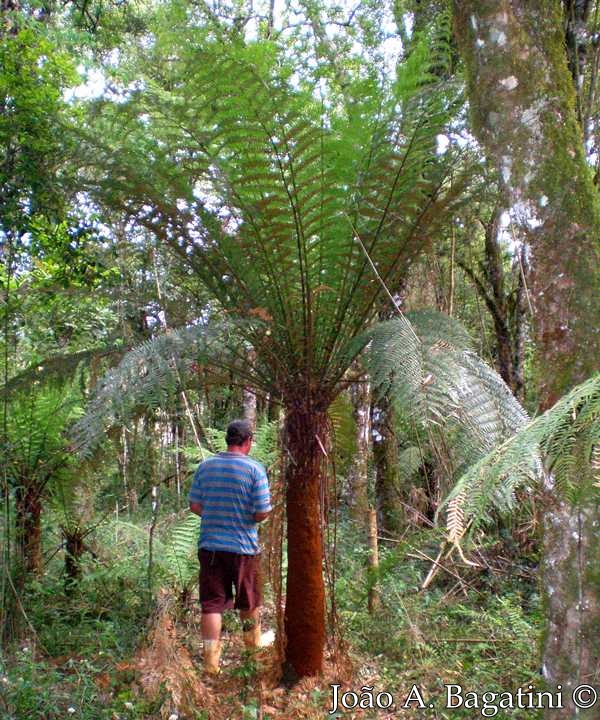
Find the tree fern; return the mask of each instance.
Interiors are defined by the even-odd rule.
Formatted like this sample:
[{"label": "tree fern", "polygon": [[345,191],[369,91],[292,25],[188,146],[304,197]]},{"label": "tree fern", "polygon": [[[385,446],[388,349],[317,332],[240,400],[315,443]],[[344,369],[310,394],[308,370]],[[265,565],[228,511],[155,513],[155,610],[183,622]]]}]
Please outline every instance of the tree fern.
[{"label": "tree fern", "polygon": [[[446,181],[453,155],[436,156],[436,135],[446,128],[457,89],[436,81],[426,61],[401,67],[395,89],[374,116],[366,118],[327,109],[310,88],[293,86],[290,69],[272,47],[212,44],[204,41],[179,48],[176,54],[157,41],[152,64],[144,57],[144,89],[118,107],[106,104],[95,120],[118,126],[118,141],[107,128],[104,143],[94,154],[104,158],[106,181],[96,173],[88,188],[100,202],[124,210],[177,251],[232,316],[261,316],[269,329],[246,326],[246,337],[282,379],[316,373],[330,388],[340,380],[347,366],[342,351],[375,311],[374,300],[380,291],[355,237],[359,234],[386,279],[400,277],[421,246],[423,231],[446,212],[445,194],[455,200]],[[181,81],[175,84],[151,69],[167,63]],[[436,34],[436,56],[449,50],[449,35]],[[427,39],[423,39],[419,51],[426,60]]]},{"label": "tree fern", "polygon": [[2,460],[8,480],[14,487],[23,483],[37,487],[40,494],[48,481],[62,472],[72,460],[63,433],[80,412],[77,399],[72,391],[48,387],[44,387],[21,395],[10,401],[8,406],[7,435],[2,449]]},{"label": "tree fern", "polygon": [[[111,207],[149,230],[179,256],[196,279],[208,288],[223,312],[256,353],[255,363],[228,363],[283,402],[288,456],[285,469],[288,516],[288,603],[286,607],[287,659],[301,675],[321,671],[324,634],[322,559],[317,554],[298,552],[303,547],[321,547],[322,447],[315,441],[327,426],[326,410],[344,385],[345,372],[367,338],[356,339],[376,316],[381,289],[359,244],[360,238],[381,277],[395,288],[420,250],[426,233],[456,200],[449,181],[454,153],[436,154],[436,138],[453,116],[452,85],[433,81],[429,64],[414,65],[415,82],[397,86],[380,114],[361,123],[347,118],[337,105],[320,101],[316,86],[298,79],[284,58],[285,48],[271,43],[218,42],[189,15],[190,21],[174,35],[162,23],[152,25],[153,44],[141,50],[137,88],[119,103],[97,103],[94,134],[86,126],[81,133],[81,150],[96,163],[93,172],[84,173],[87,193],[100,205]],[[102,416],[102,391],[108,399],[108,423],[118,421],[135,409],[136,397],[146,397],[145,408],[167,401],[180,386],[168,363],[155,363],[163,382],[154,385],[144,355],[133,367],[130,356],[93,402],[92,415]],[[223,351],[200,343],[201,362],[223,363]],[[99,420],[82,434],[98,439],[106,426]],[[313,631],[307,636],[302,627],[309,616]],[[129,380],[118,388],[119,376]]]}]

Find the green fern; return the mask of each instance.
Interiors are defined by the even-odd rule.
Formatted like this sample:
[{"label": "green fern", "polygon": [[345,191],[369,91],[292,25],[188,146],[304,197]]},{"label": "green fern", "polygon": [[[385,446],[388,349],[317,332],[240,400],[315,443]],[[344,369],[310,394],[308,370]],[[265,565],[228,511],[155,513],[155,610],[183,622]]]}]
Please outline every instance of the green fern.
[{"label": "green fern", "polygon": [[352,403],[347,393],[340,393],[331,404],[328,411],[328,415],[335,452],[338,459],[342,463],[341,467],[338,461],[338,473],[340,468],[345,468],[352,461],[357,449],[355,420],[353,416],[353,408]]},{"label": "green fern", "polygon": [[[440,27],[434,38],[423,38],[418,44],[421,61],[402,66],[394,90],[370,118],[326,109],[309,87],[295,88],[274,48],[209,43],[183,45],[177,53],[157,42],[157,52],[168,52],[168,60],[158,56],[151,66],[144,60],[144,71],[167,64],[182,82],[172,83],[157,73],[145,79],[145,89],[118,107],[105,103],[95,120],[123,127],[118,144],[94,148],[94,155],[104,157],[107,180],[93,178],[90,189],[101,203],[123,208],[178,253],[232,317],[262,317],[265,327],[245,326],[244,336],[273,369],[277,367],[277,386],[308,373],[321,378],[330,394],[347,369],[346,345],[375,313],[380,290],[355,236],[361,238],[385,279],[399,278],[422,245],[424,229],[447,214],[446,196],[455,201],[447,181],[454,157],[435,155],[436,136],[446,128],[458,90],[437,80],[427,59],[439,65],[443,54],[450,56],[449,28]],[[82,146],[92,141],[82,137]],[[436,49],[430,59],[432,41]]]},{"label": "green fern", "polygon": [[172,528],[163,544],[163,548],[161,564],[181,591],[188,589],[193,582],[197,580],[198,570],[198,564],[196,552],[201,521],[198,516],[190,512]]},{"label": "green fern", "polygon": [[411,313],[375,326],[371,333],[372,338],[369,356],[369,366],[374,387],[379,393],[387,393],[402,415],[415,418],[422,426],[430,426],[452,438],[452,444],[463,466],[469,465],[512,434],[526,423],[527,416],[500,377],[471,350],[471,341],[463,327],[457,322],[439,313],[428,311]]},{"label": "green fern", "polygon": [[62,474],[72,460],[63,432],[80,412],[77,398],[70,388],[62,389],[50,387],[43,387],[15,397],[8,405],[7,428],[7,436],[1,448],[1,459],[8,481],[14,486],[24,483],[31,486],[36,485],[41,492],[47,483]]},{"label": "green fern", "polygon": [[263,421],[258,424],[255,432],[252,446],[251,455],[264,465],[268,469],[274,467],[280,455],[279,434],[279,423],[276,421]]},{"label": "green fern", "polygon": [[237,343],[228,336],[234,332],[232,327],[214,323],[209,326],[199,325],[178,329],[151,339],[125,354],[118,366],[107,373],[94,389],[84,416],[75,424],[72,435],[81,456],[89,456],[104,438],[109,428],[125,425],[132,419],[142,414],[152,414],[155,410],[172,406],[181,391],[194,385],[198,377],[197,371],[200,366],[218,358],[220,366],[235,367],[238,373],[252,377],[256,386],[261,384],[247,367],[243,352],[237,353]]},{"label": "green fern", "polygon": [[[600,443],[600,373],[576,387],[542,415],[521,428],[515,436],[505,441],[471,467],[458,481],[448,500],[449,524],[451,511],[454,516],[459,505],[464,516],[462,533],[468,525],[473,528],[487,519],[492,509],[509,510],[515,505],[515,489],[545,482],[552,485],[556,494],[572,503],[580,502],[594,492],[597,485],[598,459],[598,447]],[[454,518],[451,533],[456,534]]]},{"label": "green fern", "polygon": [[[262,420],[258,425],[254,433],[251,455],[268,468],[275,464],[279,454],[278,422]],[[199,449],[196,445],[182,448],[185,457],[191,470],[195,470],[198,463],[215,453],[226,450],[225,431],[217,428],[205,427],[204,431],[208,440],[208,446],[202,445]]]},{"label": "green fern", "polygon": [[425,461],[425,459],[422,448],[415,445],[411,445],[400,450],[398,457],[399,483],[401,487],[408,487],[411,482],[422,467]]}]

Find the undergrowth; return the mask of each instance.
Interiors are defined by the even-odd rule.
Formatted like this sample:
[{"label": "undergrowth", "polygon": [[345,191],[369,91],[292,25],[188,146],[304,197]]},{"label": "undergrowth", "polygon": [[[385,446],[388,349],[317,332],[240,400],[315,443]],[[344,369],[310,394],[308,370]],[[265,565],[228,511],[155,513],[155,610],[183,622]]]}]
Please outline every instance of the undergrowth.
[{"label": "undergrowth", "polygon": [[[384,544],[380,549],[380,565],[377,574],[365,572],[367,549],[360,545],[356,530],[349,525],[341,535],[339,578],[337,589],[338,610],[344,633],[354,651],[358,672],[376,678],[377,686],[374,691],[388,691],[401,705],[415,685],[427,704],[432,703],[436,711],[421,711],[424,716],[443,718],[475,717],[480,715],[475,709],[445,709],[446,685],[457,684],[467,691],[515,692],[532,684],[536,691],[545,689],[539,671],[538,640],[541,634],[542,620],[535,572],[516,572],[514,567],[470,568],[459,562],[445,561],[432,584],[425,591],[420,588],[432,565],[431,559],[436,558],[439,541],[434,532],[421,530],[405,536],[403,542]],[[499,710],[497,717],[536,718],[535,710]],[[367,591],[375,585],[380,606],[370,614],[367,609]],[[416,701],[410,709],[417,711]]]},{"label": "undergrowth", "polygon": [[[226,619],[225,630],[229,638],[229,660],[220,680],[206,697],[213,698],[190,715],[179,714],[179,720],[269,718],[327,718],[332,704],[332,684],[340,683],[340,692],[372,687],[374,693],[388,691],[400,705],[415,685],[427,702],[435,704],[436,710],[396,709],[396,715],[442,719],[480,716],[476,710],[444,710],[444,684],[459,684],[466,691],[514,691],[529,684],[543,690],[538,670],[541,618],[534,572],[516,572],[515,565],[472,568],[448,561],[425,592],[419,589],[432,564],[424,558],[436,556],[438,539],[433,531],[417,530],[406,535],[401,542],[382,544],[379,573],[366,572],[367,551],[360,531],[348,520],[338,525],[336,601],[338,638],[337,655],[343,654],[350,671],[338,679],[335,662],[328,662],[324,677],[294,688],[273,690],[261,697],[256,693],[257,663],[242,652],[237,617]],[[148,588],[147,563],[148,523],[132,518],[129,522],[106,521],[91,538],[97,557],[86,556],[80,585],[69,593],[65,592],[60,555],[50,562],[43,577],[27,586],[23,609],[27,616],[27,637],[0,657],[0,717],[4,720],[75,718],[86,720],[134,720],[168,718],[165,692],[150,700],[141,692],[135,659],[151,634],[158,589],[170,582],[157,561],[152,598]],[[181,604],[182,597],[175,592],[175,623],[182,648],[187,643],[193,663],[200,667],[199,619],[196,591]],[[159,522],[156,549],[168,547],[169,533],[183,516],[170,513]],[[496,717],[535,719],[535,710],[500,711]],[[367,594],[372,585],[378,587],[379,607],[374,613],[367,612]],[[385,712],[346,710],[343,718],[386,717]],[[265,614],[271,620],[275,609],[271,606]],[[485,552],[494,554],[493,544]]]}]

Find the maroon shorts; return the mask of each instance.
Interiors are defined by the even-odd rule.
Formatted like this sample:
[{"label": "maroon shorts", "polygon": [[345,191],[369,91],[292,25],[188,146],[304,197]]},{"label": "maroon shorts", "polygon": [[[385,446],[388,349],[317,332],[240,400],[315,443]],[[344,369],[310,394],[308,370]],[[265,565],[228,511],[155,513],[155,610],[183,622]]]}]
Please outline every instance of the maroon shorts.
[{"label": "maroon shorts", "polygon": [[203,613],[221,613],[225,610],[233,608],[244,611],[250,611],[262,605],[262,584],[260,574],[260,555],[243,555],[230,552],[199,549],[198,554],[200,565],[200,600]]}]

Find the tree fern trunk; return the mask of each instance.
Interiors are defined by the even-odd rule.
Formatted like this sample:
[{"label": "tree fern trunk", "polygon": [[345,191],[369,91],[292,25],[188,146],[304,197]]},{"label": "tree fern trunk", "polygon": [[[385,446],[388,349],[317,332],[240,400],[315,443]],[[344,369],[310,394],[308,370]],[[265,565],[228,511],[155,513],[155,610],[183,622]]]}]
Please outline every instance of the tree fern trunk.
[{"label": "tree fern trunk", "polygon": [[321,444],[325,445],[326,417],[325,412],[312,412],[303,405],[287,409],[284,429],[285,449],[288,454],[286,473],[287,493],[286,497],[288,537],[287,557],[288,561],[285,618],[286,650],[285,654],[286,662],[299,677],[318,674],[322,669],[325,634],[325,599],[322,563],[323,559],[323,545],[322,474],[324,457]]},{"label": "tree fern trunk", "polygon": [[16,551],[19,565],[25,573],[40,574],[42,566],[41,541],[41,512],[42,508],[38,489],[25,484],[18,487],[15,494],[16,499],[15,508],[15,529]]}]

